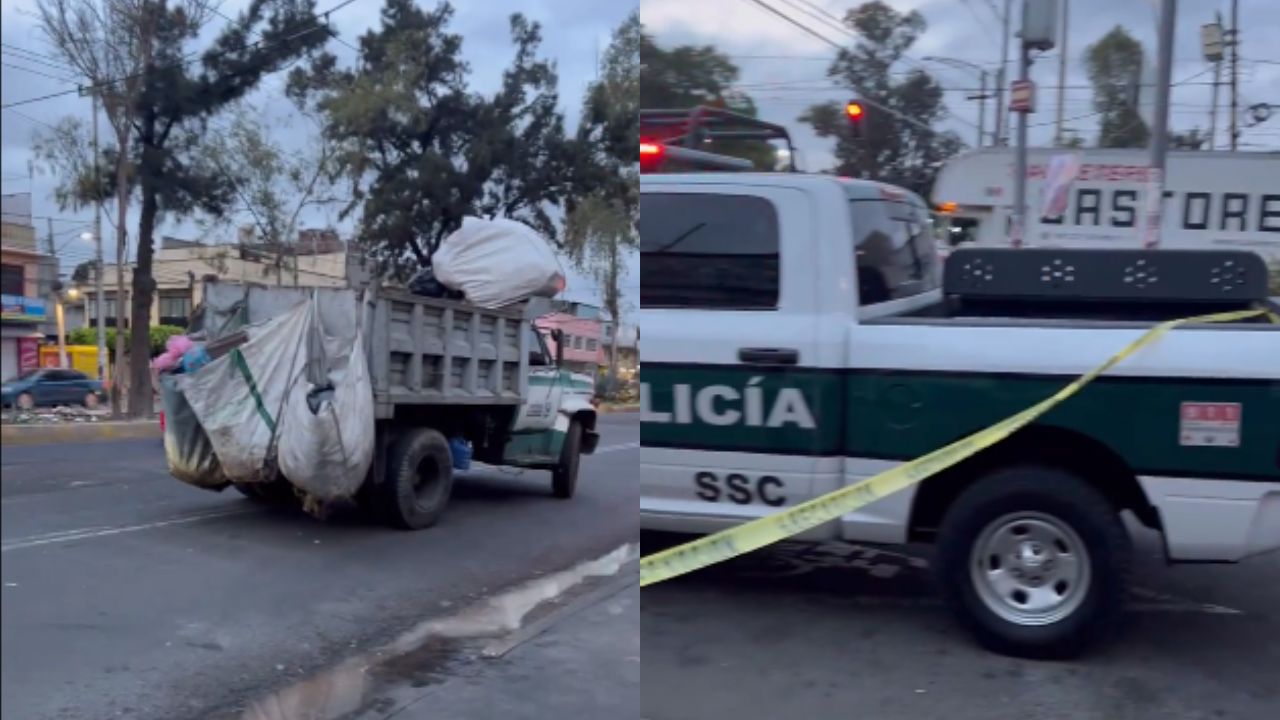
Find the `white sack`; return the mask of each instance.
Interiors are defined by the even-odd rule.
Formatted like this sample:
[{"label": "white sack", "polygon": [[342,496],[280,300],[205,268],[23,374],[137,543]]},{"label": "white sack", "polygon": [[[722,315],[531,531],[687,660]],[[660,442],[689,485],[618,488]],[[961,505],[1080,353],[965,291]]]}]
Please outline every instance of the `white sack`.
[{"label": "white sack", "polygon": [[551,298],[563,287],[564,277],[555,254],[545,240],[533,229],[522,223],[504,219],[489,220],[467,216],[459,230],[446,237],[432,259],[433,274],[440,282],[451,289],[462,291],[470,302],[485,308],[496,308],[537,295]]},{"label": "white sack", "polygon": [[[375,443],[374,401],[363,342],[363,329],[358,327],[353,341],[342,346],[331,336],[322,337],[328,356],[328,384],[316,386],[303,377],[290,393],[283,412],[278,443],[278,459],[281,472],[293,485],[324,501],[352,497],[362,484],[372,463]],[[313,392],[319,399],[315,412],[308,398]]]},{"label": "white sack", "polygon": [[177,376],[178,385],[207,435],[227,479],[238,484],[274,480],[267,462],[284,399],[305,367],[307,331],[311,312],[311,302],[302,302],[288,312],[264,323],[246,326],[248,341],[228,354],[213,361],[195,373]]}]

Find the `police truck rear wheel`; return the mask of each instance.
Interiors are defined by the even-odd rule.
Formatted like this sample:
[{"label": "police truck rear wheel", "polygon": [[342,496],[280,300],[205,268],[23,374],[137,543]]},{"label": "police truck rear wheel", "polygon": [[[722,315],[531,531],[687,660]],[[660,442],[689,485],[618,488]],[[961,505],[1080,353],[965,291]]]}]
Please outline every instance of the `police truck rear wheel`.
[{"label": "police truck rear wheel", "polygon": [[558,465],[552,470],[553,492],[555,497],[563,499],[570,499],[575,494],[581,454],[582,426],[576,421],[572,421],[563,444]]},{"label": "police truck rear wheel", "polygon": [[411,530],[426,529],[438,521],[449,500],[453,483],[452,458],[447,439],[439,432],[428,428],[419,428],[403,432],[389,450],[386,476],[374,493],[377,504],[385,520],[393,526]]},{"label": "police truck rear wheel", "polygon": [[1116,630],[1120,619],[1130,562],[1130,539],[1116,511],[1100,493],[1078,477],[1062,470],[1039,467],[1021,467],[995,472],[963,492],[944,519],[938,538],[939,575],[947,602],[983,646],[1000,653],[1028,657],[1073,657]]}]

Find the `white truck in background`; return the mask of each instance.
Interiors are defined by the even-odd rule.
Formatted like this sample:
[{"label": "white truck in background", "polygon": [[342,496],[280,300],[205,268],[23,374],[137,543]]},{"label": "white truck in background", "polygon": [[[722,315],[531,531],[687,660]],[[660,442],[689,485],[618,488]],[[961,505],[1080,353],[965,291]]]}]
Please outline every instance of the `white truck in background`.
[{"label": "white truck in background", "polygon": [[[1024,245],[1032,247],[1141,249],[1145,190],[1151,178],[1148,152],[1138,149],[1032,149],[1028,151],[1028,222]],[[1280,154],[1183,150],[1168,153],[1160,247],[1175,249],[1221,249],[1251,250],[1263,256],[1274,269],[1280,267]],[[944,164],[933,187],[932,200],[949,218],[947,236],[950,249],[969,242],[983,247],[1009,245],[1009,217],[1013,194],[1014,149],[989,148],[957,156]],[[1040,203],[1046,172],[1054,155],[1078,152],[1080,167],[1076,180],[1070,186],[1067,210],[1060,218],[1040,217]]]}]

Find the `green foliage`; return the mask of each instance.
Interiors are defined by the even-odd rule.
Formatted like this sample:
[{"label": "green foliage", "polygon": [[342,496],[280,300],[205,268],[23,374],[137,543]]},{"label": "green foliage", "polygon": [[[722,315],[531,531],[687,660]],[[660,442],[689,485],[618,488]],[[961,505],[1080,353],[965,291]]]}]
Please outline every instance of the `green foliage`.
[{"label": "green foliage", "polygon": [[1098,146],[1108,148],[1137,148],[1146,146],[1151,132],[1137,111],[1136,101],[1144,54],[1141,44],[1120,26],[1116,26],[1095,43],[1086,49],[1085,59],[1089,78],[1094,87],[1093,106],[1100,115],[1099,122],[1100,128]]},{"label": "green foliage", "polygon": [[95,262],[91,260],[80,262],[76,265],[71,276],[72,283],[81,285],[89,283],[93,280],[94,274]]},{"label": "green foliage", "polygon": [[[90,327],[72,329],[67,332],[66,343],[72,345],[97,345],[97,337],[96,328]],[[116,336],[116,329],[108,327],[106,330],[107,341],[106,345],[109,353],[113,352]]]},{"label": "green foliage", "polygon": [[641,32],[640,106],[652,109],[678,109],[719,102],[733,83],[738,79],[739,69],[728,57],[712,46],[680,46],[667,50],[657,45],[652,37]]},{"label": "green foliage", "polygon": [[171,337],[185,334],[185,329],[181,327],[168,325],[159,325],[149,327],[149,337],[151,348],[151,353],[153,356],[162,353],[166,348],[166,343]]},{"label": "green foliage", "polygon": [[462,37],[448,31],[454,12],[448,2],[426,11],[411,0],[385,0],[380,25],[361,37],[359,59],[353,68],[339,68],[335,56],[325,53],[290,75],[289,94],[297,103],[316,108],[326,119],[326,137],[336,145],[336,162],[353,186],[353,196],[343,215],[361,211],[357,240],[382,269],[403,277],[427,262],[446,236],[458,228],[466,215],[501,216],[525,222],[554,240],[557,231],[549,210],[570,205],[574,194],[598,176],[576,142],[565,137],[553,62],[538,57],[542,40],[540,26],[515,13],[509,23],[515,58],[503,74],[500,89],[490,97],[473,92],[468,85],[469,67],[462,57]]},{"label": "green foliage", "polygon": [[[150,326],[148,333],[150,356],[154,356],[164,352],[168,338],[186,333],[184,328],[168,325]],[[97,333],[95,327],[84,327],[67,331],[66,343],[70,345],[88,345],[92,346],[97,344]],[[106,332],[106,345],[110,357],[114,360],[114,349],[117,332],[115,328],[107,327]],[[125,338],[132,337],[130,332]]]},{"label": "green foliage", "polygon": [[877,0],[854,7],[845,15],[844,24],[862,39],[851,49],[842,49],[828,71],[828,76],[848,86],[850,94],[870,102],[863,121],[863,137],[857,138],[850,133],[843,101],[812,106],[799,118],[812,126],[819,136],[837,139],[835,173],[857,177],[863,176],[908,188],[926,197],[943,162],[961,150],[965,145],[955,133],[929,130],[898,119],[903,116],[933,126],[947,116],[941,88],[930,74],[915,68],[901,75],[897,66],[926,28],[926,22],[918,11],[902,13]]}]

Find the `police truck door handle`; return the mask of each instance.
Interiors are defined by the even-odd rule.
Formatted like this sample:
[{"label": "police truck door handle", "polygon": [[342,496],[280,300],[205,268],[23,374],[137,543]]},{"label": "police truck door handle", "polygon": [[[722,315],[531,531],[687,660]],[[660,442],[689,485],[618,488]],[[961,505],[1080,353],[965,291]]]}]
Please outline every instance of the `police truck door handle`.
[{"label": "police truck door handle", "polygon": [[799,358],[799,351],[791,348],[741,348],[738,352],[739,360],[744,363],[766,365],[797,365]]}]

